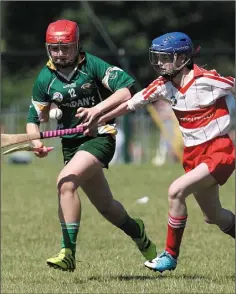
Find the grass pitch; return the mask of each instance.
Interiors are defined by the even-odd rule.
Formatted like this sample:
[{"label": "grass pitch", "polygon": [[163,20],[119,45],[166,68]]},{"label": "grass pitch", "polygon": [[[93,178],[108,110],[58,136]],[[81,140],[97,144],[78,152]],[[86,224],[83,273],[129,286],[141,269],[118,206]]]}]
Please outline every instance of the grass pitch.
[{"label": "grass pitch", "polygon": [[[189,217],[182,244],[178,267],[175,271],[160,274],[150,271],[143,266],[144,260],[130,238],[107,222],[95,209],[81,191],[83,211],[77,250],[77,270],[73,273],[62,272],[51,269],[46,266],[46,259],[60,250],[60,228],[57,217],[57,201],[55,180],[62,165],[61,158],[51,154],[45,159],[36,159],[30,166],[12,165],[2,162],[2,192],[1,261],[2,272],[1,293],[143,293],[235,293],[235,244],[233,240],[219,231],[217,227],[205,224],[200,210],[192,197],[187,200]],[[149,237],[157,244],[159,253],[164,249],[167,224],[167,187],[177,177],[183,173],[182,167],[177,164],[159,168],[149,165],[128,165],[112,166],[106,174],[115,198],[121,201],[132,217],[140,217],[144,220]],[[224,206],[234,211],[235,205],[235,183],[233,175],[225,186],[221,188],[221,199]],[[145,204],[137,204],[136,200],[145,196],[149,196],[149,202]]]}]

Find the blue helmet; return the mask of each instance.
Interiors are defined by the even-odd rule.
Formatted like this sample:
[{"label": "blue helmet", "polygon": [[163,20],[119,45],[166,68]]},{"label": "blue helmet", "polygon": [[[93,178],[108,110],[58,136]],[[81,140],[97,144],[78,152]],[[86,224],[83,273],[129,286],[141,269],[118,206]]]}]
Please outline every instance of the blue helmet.
[{"label": "blue helmet", "polygon": [[[149,47],[150,61],[154,68],[162,74],[172,75],[178,71],[182,68],[191,60],[193,53],[193,44],[191,39],[185,34],[181,32],[173,32],[171,33],[167,33],[158,37],[153,40],[150,49]],[[169,72],[165,72],[161,70],[159,65],[158,65],[160,58],[164,54],[169,57],[170,60],[173,64],[173,69]],[[178,54],[186,54],[186,61],[181,68],[177,68],[175,64]]]},{"label": "blue helmet", "polygon": [[174,32],[172,33],[168,33],[156,38],[152,41],[151,49],[154,51],[157,51],[170,54],[180,53],[184,53],[187,55],[192,54],[193,50],[193,46],[192,41],[186,34],[179,32]]}]

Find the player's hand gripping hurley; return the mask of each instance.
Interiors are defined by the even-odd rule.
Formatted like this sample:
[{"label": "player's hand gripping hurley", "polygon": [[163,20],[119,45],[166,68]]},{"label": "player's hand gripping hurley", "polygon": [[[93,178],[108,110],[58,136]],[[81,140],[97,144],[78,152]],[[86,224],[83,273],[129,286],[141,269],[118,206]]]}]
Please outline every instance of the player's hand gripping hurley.
[{"label": "player's hand gripping hurley", "polygon": [[[43,148],[40,148],[34,147],[29,144],[22,144],[24,145],[19,145],[10,149],[9,149],[2,153],[4,155],[10,154],[18,151],[24,151],[39,152],[43,151]],[[49,152],[53,150],[55,148],[53,147],[45,147],[47,148],[47,152]]]},{"label": "player's hand gripping hurley", "polygon": [[49,138],[58,137],[65,135],[81,133],[83,133],[84,129],[83,127],[79,126],[75,127],[77,128],[64,129],[60,130],[55,130],[39,132],[31,134],[1,134],[1,148],[9,146],[16,144],[23,143],[29,141],[40,139],[45,139]]}]

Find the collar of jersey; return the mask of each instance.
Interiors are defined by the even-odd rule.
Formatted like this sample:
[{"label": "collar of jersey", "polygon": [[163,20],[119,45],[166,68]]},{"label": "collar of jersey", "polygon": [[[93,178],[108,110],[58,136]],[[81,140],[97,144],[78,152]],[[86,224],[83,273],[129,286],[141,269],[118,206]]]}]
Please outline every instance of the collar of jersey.
[{"label": "collar of jersey", "polygon": [[209,72],[207,70],[203,68],[198,66],[199,65],[194,64],[193,71],[194,69],[194,78],[199,77],[204,75],[204,73]]}]

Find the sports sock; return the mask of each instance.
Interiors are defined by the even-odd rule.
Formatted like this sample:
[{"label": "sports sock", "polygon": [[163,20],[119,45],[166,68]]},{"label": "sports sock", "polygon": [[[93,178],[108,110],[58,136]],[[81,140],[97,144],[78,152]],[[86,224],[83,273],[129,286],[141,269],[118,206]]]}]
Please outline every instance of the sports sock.
[{"label": "sports sock", "polygon": [[75,257],[76,248],[76,244],[77,236],[79,230],[80,222],[76,222],[74,223],[61,223],[62,235],[61,248],[70,248],[72,251],[73,256]]},{"label": "sports sock", "polygon": [[166,242],[166,246],[165,250],[171,254],[174,258],[177,258],[179,254],[180,246],[183,234],[186,224],[187,220],[187,216],[177,217],[172,217],[169,213],[168,226],[167,237]]},{"label": "sports sock", "polygon": [[122,224],[117,227],[119,228],[123,231],[129,236],[134,239],[135,238],[139,238],[141,235],[141,231],[139,226],[135,220],[131,218],[127,213],[125,217],[125,218]]}]

